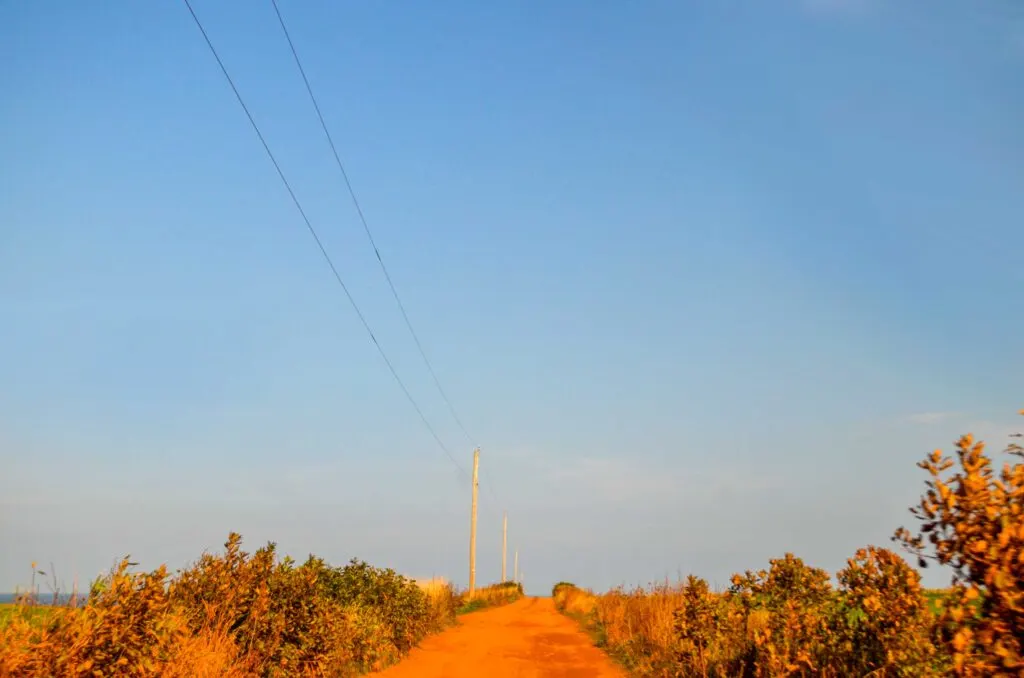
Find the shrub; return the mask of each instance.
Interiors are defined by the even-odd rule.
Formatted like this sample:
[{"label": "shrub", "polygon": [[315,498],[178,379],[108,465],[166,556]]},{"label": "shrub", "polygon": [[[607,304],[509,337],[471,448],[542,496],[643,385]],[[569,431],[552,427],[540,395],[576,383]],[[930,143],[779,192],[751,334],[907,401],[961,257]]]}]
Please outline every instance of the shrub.
[{"label": "shrub", "polygon": [[711,592],[706,581],[690,574],[681,588],[681,604],[674,614],[674,630],[679,641],[676,656],[677,663],[683,671],[696,675],[706,676],[716,657],[724,652],[720,647],[722,639],[723,606],[720,598]]},{"label": "shrub", "polygon": [[918,557],[921,567],[933,560],[952,569],[952,585],[941,611],[941,641],[953,658],[953,673],[962,676],[989,675],[1020,675],[1024,671],[1024,503],[1024,450],[1016,443],[1007,449],[1007,456],[1018,458],[1012,465],[1009,458],[997,474],[983,444],[967,434],[958,441],[956,455],[959,468],[951,476],[946,474],[955,463],[938,449],[918,465],[929,473],[926,493],[911,511],[921,524],[917,535],[904,528],[898,529],[893,538]]},{"label": "shrub", "polygon": [[811,676],[834,677],[853,675],[898,676],[940,675],[943,664],[929,641],[933,622],[916,573],[897,554],[871,546],[858,552],[838,576],[839,588],[832,588],[827,572],[808,566],[791,554],[771,561],[768,569],[734,576],[730,589],[721,593],[712,591],[705,580],[692,576],[675,585],[660,585],[629,591],[619,589],[597,596],[573,586],[559,586],[555,598],[557,608],[577,618],[617,657],[638,676],[746,676],[764,678],[779,676]]},{"label": "shrub", "polygon": [[840,586],[841,611],[836,616],[837,658],[849,673],[859,675],[883,672],[894,675],[929,675],[936,667],[938,660],[931,638],[934,620],[920,584],[920,576],[901,557],[889,550],[870,546],[859,551],[837,575]]},{"label": "shrub", "polygon": [[417,643],[431,630],[427,625],[430,618],[427,595],[414,581],[403,576],[390,569],[378,569],[358,560],[352,560],[345,568],[326,570],[323,582],[324,593],[337,602],[360,609],[372,608],[378,612],[382,621],[390,630],[389,639],[400,653],[405,653]]},{"label": "shrub", "polygon": [[771,560],[769,570],[733,576],[730,594],[735,596],[743,610],[748,634],[748,643],[739,662],[744,675],[789,675],[795,673],[817,671],[828,657],[828,624],[832,599],[829,576],[825,571],[805,565],[801,559],[788,553],[781,559]]},{"label": "shrub", "polygon": [[457,610],[461,604],[459,595],[451,584],[443,580],[435,579],[416,583],[427,597],[428,617],[427,626],[432,631],[440,630],[454,623]]},{"label": "shrub", "polygon": [[552,589],[552,598],[557,599],[561,591],[576,588],[575,585],[569,582],[562,581],[555,584]]},{"label": "shrub", "polygon": [[56,615],[42,628],[35,628],[25,620],[18,620],[6,630],[0,658],[0,673],[14,675],[107,676],[154,676],[173,654],[173,647],[188,633],[184,620],[172,612],[166,586],[167,575],[165,567],[151,573],[137,574],[128,572],[128,560],[122,560],[104,581],[104,585],[94,587],[88,603],[80,609]]},{"label": "shrub", "polygon": [[269,544],[251,555],[241,550],[241,537],[231,533],[221,555],[208,554],[172,579],[164,568],[144,574],[130,573],[125,559],[107,577],[95,583],[85,606],[52,616],[45,625],[31,624],[27,615],[17,615],[0,633],[0,675],[27,676],[228,676],[345,676],[383,668],[405,653],[428,632],[439,630],[454,618],[454,593],[449,586],[429,596],[414,583],[390,570],[381,570],[357,561],[338,569],[311,555],[301,566],[288,558],[277,560],[275,545]]},{"label": "shrub", "polygon": [[553,586],[553,600],[557,609],[567,614],[579,616],[591,615],[596,610],[596,596],[590,591],[581,589],[572,584],[566,582],[562,582]]},{"label": "shrub", "polygon": [[520,599],[523,595],[522,585],[516,582],[507,581],[476,589],[471,597],[467,591],[458,596],[460,602],[459,613],[464,614],[489,607],[510,604]]}]

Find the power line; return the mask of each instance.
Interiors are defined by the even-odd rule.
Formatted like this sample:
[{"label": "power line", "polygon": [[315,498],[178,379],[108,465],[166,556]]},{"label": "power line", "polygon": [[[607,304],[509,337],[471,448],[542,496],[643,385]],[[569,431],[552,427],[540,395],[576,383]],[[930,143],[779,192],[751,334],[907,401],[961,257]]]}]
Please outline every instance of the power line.
[{"label": "power line", "polygon": [[[303,65],[279,7],[277,0],[271,0],[277,17],[320,124],[369,242],[398,307],[405,324],[438,391],[448,408],[453,418],[469,442],[473,444],[474,440],[463,423],[450,399],[445,392],[414,328],[373,236],[367,220],[326,122]],[[484,475],[484,483],[489,494],[496,500],[495,492],[488,475]]]},{"label": "power line", "polygon": [[286,177],[242,97],[201,22],[188,0],[183,1],[237,99],[296,208],[338,283],[395,380],[436,442],[464,477],[469,478],[467,473],[444,444],[401,378],[379,342],[342,278]]},{"label": "power line", "polygon": [[469,442],[473,444],[473,440],[444,390],[413,326],[376,244],[364,213],[358,200],[319,105],[294,44],[278,6],[277,0],[271,0],[282,30],[287,41],[335,160],[380,267],[403,317],[405,323],[440,395],[447,405],[453,418]]}]

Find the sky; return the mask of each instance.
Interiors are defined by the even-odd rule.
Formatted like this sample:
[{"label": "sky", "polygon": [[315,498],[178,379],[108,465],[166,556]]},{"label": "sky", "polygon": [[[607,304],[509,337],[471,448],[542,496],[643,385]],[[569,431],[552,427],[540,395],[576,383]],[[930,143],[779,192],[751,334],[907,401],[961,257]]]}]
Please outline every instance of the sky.
[{"label": "sky", "polygon": [[[354,557],[416,577],[441,576],[467,584],[471,449],[481,446],[478,582],[500,578],[501,514],[509,516],[509,567],[517,549],[527,591],[544,595],[560,579],[599,589],[698,574],[717,584],[790,551],[834,573],[861,545],[886,545],[925,488],[918,460],[970,430],[1000,450],[1024,422],[1021,292],[1024,287],[1024,6],[1016,2],[805,0],[748,1],[347,3],[283,0],[279,4],[380,251],[438,377],[470,435],[462,433],[439,394],[398,311],[330,152],[269,1],[192,3],[369,326],[457,464],[437,445],[392,377],[317,249],[183,3],[37,1],[0,4],[0,419],[0,592],[29,583],[31,561],[53,568],[64,587],[88,581],[128,554],[144,568],[185,566],[238,531],[252,550],[270,541],[299,559],[312,552],[340,565]],[[929,570],[925,583],[944,584],[946,575]]]}]

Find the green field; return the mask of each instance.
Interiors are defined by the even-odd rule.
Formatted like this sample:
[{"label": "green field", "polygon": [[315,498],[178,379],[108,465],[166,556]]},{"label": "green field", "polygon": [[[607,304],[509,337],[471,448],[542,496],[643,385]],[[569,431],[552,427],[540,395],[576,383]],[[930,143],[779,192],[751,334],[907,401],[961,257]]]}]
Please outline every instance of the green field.
[{"label": "green field", "polygon": [[7,626],[11,621],[19,617],[26,619],[35,624],[41,624],[54,616],[61,608],[39,605],[31,606],[21,605],[13,603],[0,603],[0,628]]}]

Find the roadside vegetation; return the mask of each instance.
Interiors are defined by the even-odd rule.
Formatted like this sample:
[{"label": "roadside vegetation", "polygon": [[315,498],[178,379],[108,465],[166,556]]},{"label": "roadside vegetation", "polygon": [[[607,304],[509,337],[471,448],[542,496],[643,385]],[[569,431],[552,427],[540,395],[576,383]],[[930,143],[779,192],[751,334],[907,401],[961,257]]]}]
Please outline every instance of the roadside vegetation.
[{"label": "roadside vegetation", "polygon": [[483,609],[512,603],[523,597],[523,589],[521,584],[509,581],[477,589],[472,598],[465,597],[457,611],[458,614],[464,614]]},{"label": "roadside vegetation", "polygon": [[[301,564],[279,556],[273,543],[250,554],[242,550],[241,536],[231,533],[221,554],[204,554],[196,563],[172,576],[164,566],[152,572],[133,572],[127,559],[92,584],[83,604],[40,606],[31,596],[0,611],[0,676],[27,677],[57,676],[202,677],[354,676],[383,668],[397,661],[425,637],[455,623],[457,612],[467,606],[466,596],[444,581],[418,583],[389,569],[376,568],[356,559],[342,567],[333,567],[313,555]],[[486,606],[509,602],[522,593],[517,584],[482,588],[474,598]]]},{"label": "roadside vegetation", "polygon": [[968,434],[957,441],[955,458],[936,451],[917,465],[928,473],[925,493],[911,512],[918,522],[916,531],[900,527],[892,538],[923,567],[936,562],[952,572],[951,587],[941,590],[923,590],[918,572],[896,552],[873,546],[860,549],[834,577],[790,554],[770,561],[767,569],[733,575],[728,590],[712,591],[705,580],[692,575],[680,583],[597,594],[563,581],[552,589],[557,608],[579,621],[595,640],[635,674],[645,676],[822,676],[1024,676],[1024,449],[1011,444],[999,470],[983,445]]}]

